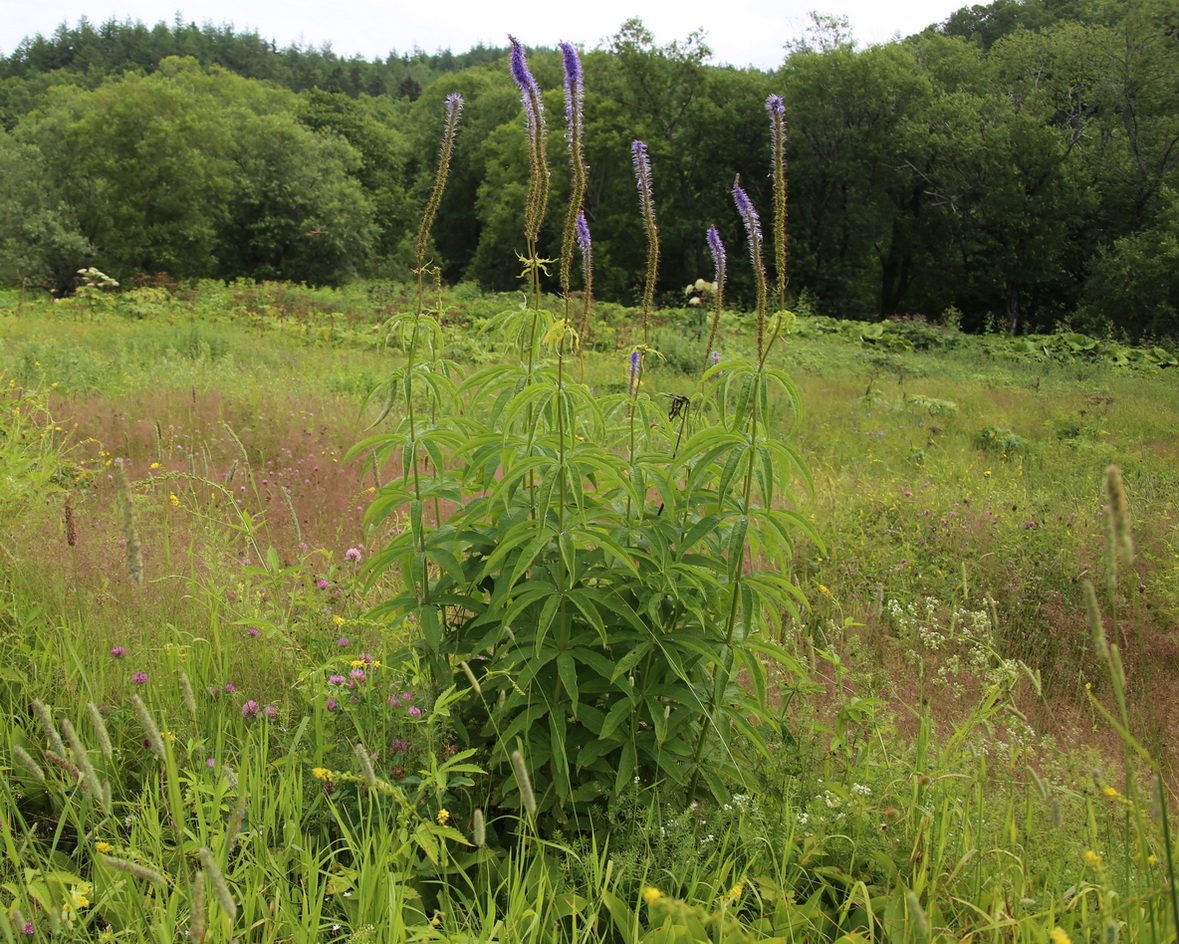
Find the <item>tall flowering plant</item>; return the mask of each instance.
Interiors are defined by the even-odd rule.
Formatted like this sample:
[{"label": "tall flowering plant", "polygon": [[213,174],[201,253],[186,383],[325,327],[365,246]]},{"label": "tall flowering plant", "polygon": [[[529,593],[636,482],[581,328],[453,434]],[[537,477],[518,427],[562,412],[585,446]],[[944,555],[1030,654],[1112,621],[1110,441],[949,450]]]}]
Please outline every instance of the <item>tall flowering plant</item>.
[{"label": "tall flowering plant", "polygon": [[[562,44],[571,184],[560,253],[564,317],[540,309],[537,281],[541,232],[537,209],[548,196],[540,91],[515,38],[509,67],[521,93],[532,175],[523,209],[529,303],[492,320],[491,329],[518,343],[518,362],[485,366],[457,384],[461,410],[448,418],[454,449],[432,455],[432,482],[420,495],[445,495],[446,514],[430,528],[413,512],[409,529],[367,564],[373,575],[396,564],[406,576],[405,588],[377,611],[415,628],[409,655],[430,667],[436,687],[466,694],[450,703],[450,722],[488,771],[484,807],[528,806],[530,815],[559,822],[594,814],[636,778],[693,795],[725,796],[745,779],[737,748],[766,752],[779,731],[779,718],[767,700],[767,664],[775,664],[775,685],[788,687],[803,676],[797,663],[773,641],[778,621],[802,599],[788,578],[790,534],[811,528],[801,516],[783,508],[802,462],[783,442],[770,408],[781,388],[797,404],[787,378],[767,365],[777,321],[768,317],[758,215],[739,185],[732,191],[760,282],[757,356],[747,364],[733,357],[705,371],[708,394],[721,402],[716,421],[692,425],[688,417],[704,416],[690,397],[652,392],[643,377],[659,256],[653,167],[644,142],[632,144],[639,212],[647,237],[642,310],[644,341],[628,355],[626,392],[604,395],[570,379],[564,361],[577,343],[568,305],[574,257],[580,249],[586,288],[590,284],[592,243],[585,213],[586,165],[581,145],[583,77],[575,49]],[[715,228],[707,234],[718,281],[710,349],[720,336],[728,258]],[[415,490],[385,487],[369,509],[372,522],[418,499]],[[521,764],[532,774],[528,797],[519,792]]]}]

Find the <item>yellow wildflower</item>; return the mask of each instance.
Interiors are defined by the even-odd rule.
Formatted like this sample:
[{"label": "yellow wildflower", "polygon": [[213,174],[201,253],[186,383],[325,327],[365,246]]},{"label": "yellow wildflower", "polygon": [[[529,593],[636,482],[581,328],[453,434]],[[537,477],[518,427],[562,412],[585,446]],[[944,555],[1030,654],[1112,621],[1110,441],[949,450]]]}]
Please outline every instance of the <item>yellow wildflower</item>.
[{"label": "yellow wildflower", "polygon": [[449,819],[451,814],[445,809],[441,809],[437,815],[437,821],[439,825],[445,825]]},{"label": "yellow wildflower", "polygon": [[171,504],[175,507],[179,507],[180,503],[179,499],[174,493],[169,496]]},{"label": "yellow wildflower", "polygon": [[1071,938],[1060,926],[1056,926],[1049,934],[1050,940],[1053,944],[1072,944]]},{"label": "yellow wildflower", "polygon": [[1158,861],[1157,856],[1150,854],[1147,859],[1148,865],[1156,865]]},{"label": "yellow wildflower", "polygon": [[345,619],[339,615],[333,617],[333,623],[338,627],[345,625]]},{"label": "yellow wildflower", "polygon": [[1100,854],[1088,848],[1083,854],[1086,864],[1090,867],[1096,870],[1101,869],[1103,860]]},{"label": "yellow wildflower", "polygon": [[311,772],[314,777],[321,780],[330,780],[332,776],[332,772],[328,769],[320,767],[316,767]]},{"label": "yellow wildflower", "polygon": [[154,462],[150,464],[149,469],[154,470],[158,469],[160,468],[160,464],[158,462]]},{"label": "yellow wildflower", "polygon": [[987,477],[991,476],[992,474],[991,470],[987,470],[982,474]]},{"label": "yellow wildflower", "polygon": [[98,841],[95,846],[96,851],[101,854],[106,854],[113,851],[113,846],[105,841]]},{"label": "yellow wildflower", "polygon": [[825,595],[829,595],[830,591],[828,587],[824,585],[820,584],[818,588],[821,593]]},{"label": "yellow wildflower", "polygon": [[356,668],[362,668],[369,664],[363,660],[359,659],[355,659],[351,661],[351,667]]},{"label": "yellow wildflower", "polygon": [[1105,797],[1112,799],[1117,799],[1119,795],[1118,791],[1111,786],[1106,786],[1102,791]]},{"label": "yellow wildflower", "polygon": [[732,887],[728,894],[729,902],[731,904],[735,904],[742,896],[744,892],[743,883],[738,883]]},{"label": "yellow wildflower", "polygon": [[647,886],[641,895],[648,905],[654,905],[661,901],[665,896],[663,892],[652,886]]}]

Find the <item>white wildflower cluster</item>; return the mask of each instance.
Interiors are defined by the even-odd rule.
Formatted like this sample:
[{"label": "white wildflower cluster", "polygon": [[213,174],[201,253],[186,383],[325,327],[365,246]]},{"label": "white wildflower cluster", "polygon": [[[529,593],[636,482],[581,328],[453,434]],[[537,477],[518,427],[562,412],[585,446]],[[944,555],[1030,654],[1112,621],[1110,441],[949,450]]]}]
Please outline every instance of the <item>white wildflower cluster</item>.
[{"label": "white wildflower cluster", "polygon": [[688,285],[684,288],[684,293],[688,298],[688,306],[697,307],[704,305],[708,298],[717,291],[718,285],[714,282],[709,282],[702,278],[698,278],[695,282]]},{"label": "white wildflower cluster", "polygon": [[887,601],[885,609],[901,634],[913,639],[918,644],[909,650],[908,657],[912,660],[921,659],[931,653],[938,653],[936,677],[958,695],[963,691],[961,676],[967,673],[972,674],[985,685],[1009,685],[1019,676],[1020,670],[1018,661],[1004,658],[997,652],[991,621],[986,608],[986,600],[977,610],[954,605],[947,613],[942,601],[935,597],[928,597],[903,605],[895,600]]},{"label": "white wildflower cluster", "polygon": [[109,288],[118,287],[119,283],[114,279],[95,267],[88,267],[77,270],[77,274],[83,285],[89,288]]}]

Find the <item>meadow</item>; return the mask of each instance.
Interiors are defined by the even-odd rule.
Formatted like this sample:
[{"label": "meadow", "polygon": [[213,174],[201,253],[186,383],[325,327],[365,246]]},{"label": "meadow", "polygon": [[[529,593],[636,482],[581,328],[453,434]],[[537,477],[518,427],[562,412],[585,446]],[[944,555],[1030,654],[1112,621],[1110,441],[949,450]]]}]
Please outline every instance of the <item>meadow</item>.
[{"label": "meadow", "polygon": [[[370,528],[364,518],[383,474],[349,453],[381,410],[368,394],[405,355],[386,325],[413,287],[375,285],[349,292],[201,283],[172,294],[156,288],[48,304],[4,296],[4,781],[2,934],[76,940],[164,940],[198,930],[209,940],[1044,940],[1059,927],[1075,940],[1174,938],[1163,815],[1173,796],[1173,638],[1179,587],[1174,527],[1177,410],[1168,372],[1006,351],[1010,341],[919,323],[890,325],[887,348],[852,326],[802,318],[779,352],[805,407],[792,436],[814,479],[795,498],[820,539],[794,542],[788,572],[808,601],[774,626],[803,671],[768,682],[784,731],[764,754],[745,744],[749,792],[690,798],[650,774],[626,785],[590,820],[530,815],[509,796],[488,807],[487,749],[469,750],[453,725],[462,692],[439,688],[409,644],[414,627],[371,612],[401,589],[400,573],[366,579],[365,563],[407,526],[404,512]],[[442,295],[442,332],[464,371],[497,354],[480,330],[520,300],[459,287]],[[637,340],[639,313],[617,309],[595,326],[602,350],[583,353],[572,370],[601,395],[627,386],[627,351]],[[691,391],[697,379],[676,367],[703,354],[698,311],[664,311],[653,330],[669,352],[643,383],[654,392]],[[1134,562],[1111,580],[1102,508],[1104,468],[1121,465],[1133,520]],[[1095,650],[1081,581],[1094,579],[1108,638],[1120,646],[1125,688]],[[736,314],[723,342],[738,347],[747,334]]]},{"label": "meadow", "polygon": [[594,305],[577,51],[564,45],[571,186],[558,259],[540,252],[550,184],[540,91],[513,41],[529,145],[520,293],[442,286],[429,244],[463,101],[448,98],[438,168],[417,239],[415,282],[317,290],[291,284],[143,279],[125,286],[90,268],[67,299],[2,293],[0,692],[4,777],[0,785],[0,933],[6,941],[678,942],[1174,941],[1179,927],[1173,856],[1175,623],[1179,589],[1174,521],[1179,420],[1168,350],[1060,332],[1016,339],[958,332],[954,313],[865,324],[819,317],[787,293],[783,100],[769,96],[774,208],[766,228],[738,181],[729,192],[747,237],[756,302],[750,312],[724,306],[727,254],[715,227],[706,236],[716,272],[672,297],[656,298],[659,246],[651,163],[640,140],[631,147],[647,247],[640,306]]}]

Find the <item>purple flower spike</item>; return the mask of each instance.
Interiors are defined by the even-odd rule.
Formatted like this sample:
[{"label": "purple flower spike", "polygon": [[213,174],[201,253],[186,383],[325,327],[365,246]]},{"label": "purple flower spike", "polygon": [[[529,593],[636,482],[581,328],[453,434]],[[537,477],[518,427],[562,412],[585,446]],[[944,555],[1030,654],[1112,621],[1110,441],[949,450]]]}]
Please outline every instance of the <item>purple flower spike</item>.
[{"label": "purple flower spike", "polygon": [[629,357],[629,378],[628,391],[631,396],[637,393],[640,375],[642,356],[640,350],[634,350]]},{"label": "purple flower spike", "polygon": [[724,245],[715,226],[710,226],[706,238],[714,262],[715,276],[714,280],[720,288],[726,280],[727,257]]},{"label": "purple flower spike", "polygon": [[644,217],[653,213],[652,176],[650,162],[645,143],[635,139],[632,143],[632,157],[641,204]]},{"label": "purple flower spike", "polygon": [[573,128],[581,126],[582,104],[584,93],[584,80],[578,53],[571,44],[562,42],[558,45],[562,54],[565,76],[565,98],[567,133],[573,135]]},{"label": "purple flower spike", "polygon": [[522,102],[525,112],[527,129],[531,138],[543,121],[543,106],[539,87],[527,65],[524,47],[514,36],[508,36],[512,48],[510,56],[510,71],[521,92]]},{"label": "purple flower spike", "polygon": [[591,234],[584,213],[579,213],[577,219],[577,235],[576,237],[578,245],[584,255],[590,253],[592,246]]},{"label": "purple flower spike", "polygon": [[785,108],[783,100],[781,96],[776,94],[770,94],[766,100],[766,107],[771,116],[783,116],[785,113]]},{"label": "purple flower spike", "polygon": [[[759,218],[755,208],[744,190],[738,184],[734,184],[732,192],[737,209],[744,223],[752,248],[753,242],[760,244],[762,240],[762,235]],[[761,260],[755,259],[755,266]]]}]

